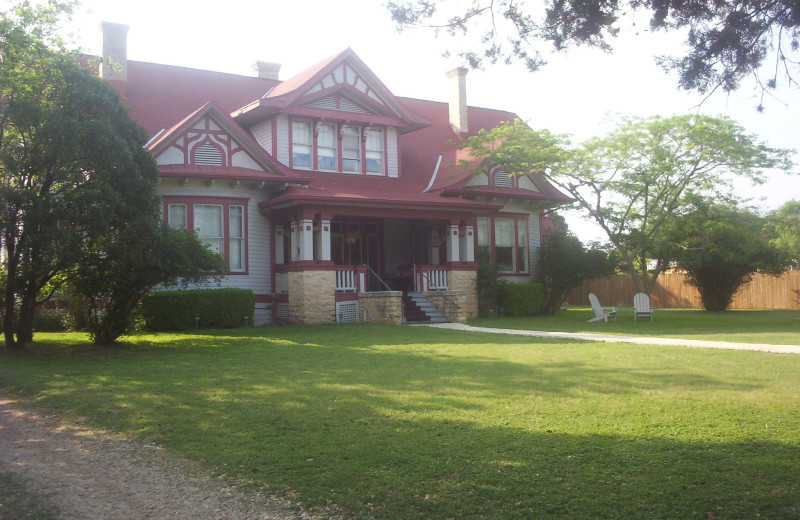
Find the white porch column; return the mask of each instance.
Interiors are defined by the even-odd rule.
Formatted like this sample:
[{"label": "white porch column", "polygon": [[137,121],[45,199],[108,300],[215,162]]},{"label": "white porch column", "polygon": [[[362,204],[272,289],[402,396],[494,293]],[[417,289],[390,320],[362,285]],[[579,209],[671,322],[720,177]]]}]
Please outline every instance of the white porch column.
[{"label": "white porch column", "polygon": [[462,226],[459,231],[463,232],[463,235],[459,237],[461,245],[461,261],[466,262],[475,262],[475,254],[474,247],[475,243],[474,238],[474,230],[473,226],[468,225],[466,226]]},{"label": "white porch column", "polygon": [[309,219],[304,219],[299,222],[300,232],[299,231],[300,252],[298,260],[303,261],[313,261],[314,242],[313,229],[313,220]]},{"label": "white porch column", "polygon": [[319,253],[319,260],[324,261],[331,261],[331,237],[330,228],[331,230],[330,220],[321,220],[320,225],[320,229],[318,233],[316,233],[317,249]]},{"label": "white porch column", "polygon": [[275,226],[274,231],[274,235],[273,246],[275,253],[275,263],[279,265],[284,264],[285,260],[284,241],[284,230],[282,226]]},{"label": "white porch column", "polygon": [[457,262],[461,260],[460,253],[459,226],[451,224],[447,228],[446,246],[447,250],[447,262]]}]

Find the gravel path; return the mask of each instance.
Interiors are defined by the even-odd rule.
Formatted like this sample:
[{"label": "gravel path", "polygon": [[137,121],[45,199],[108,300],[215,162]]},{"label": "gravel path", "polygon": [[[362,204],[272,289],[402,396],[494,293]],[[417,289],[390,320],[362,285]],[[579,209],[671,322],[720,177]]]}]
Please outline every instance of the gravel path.
[{"label": "gravel path", "polygon": [[[11,481],[58,519],[103,519],[107,520],[166,519],[270,519],[283,520],[312,518],[291,505],[260,494],[244,493],[168,455],[160,448],[62,422],[52,417],[42,416],[25,409],[12,400],[0,395],[0,474]],[[0,498],[0,518],[13,518],[14,511],[3,513],[3,504]]]}]

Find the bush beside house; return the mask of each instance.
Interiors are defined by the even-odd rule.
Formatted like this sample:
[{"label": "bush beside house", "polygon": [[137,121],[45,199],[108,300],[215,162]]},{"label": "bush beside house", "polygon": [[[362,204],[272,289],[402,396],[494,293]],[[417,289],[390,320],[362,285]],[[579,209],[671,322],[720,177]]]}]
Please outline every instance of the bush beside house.
[{"label": "bush beside house", "polygon": [[195,327],[195,318],[199,318],[198,325],[203,328],[233,328],[245,325],[245,316],[247,323],[252,324],[255,304],[255,298],[252,290],[229,288],[205,289],[155,292],[148,295],[143,299],[140,308],[140,316],[147,330],[154,331],[184,330]]}]

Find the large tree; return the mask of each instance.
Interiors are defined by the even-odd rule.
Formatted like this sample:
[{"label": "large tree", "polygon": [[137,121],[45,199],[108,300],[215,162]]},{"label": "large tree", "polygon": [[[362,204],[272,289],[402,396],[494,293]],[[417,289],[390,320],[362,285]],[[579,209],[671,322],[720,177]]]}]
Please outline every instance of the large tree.
[{"label": "large tree", "polygon": [[794,269],[800,268],[800,200],[792,200],[787,202],[770,215],[768,220],[775,235],[773,239],[773,244],[784,250],[791,259],[792,265]]},{"label": "large tree", "polygon": [[[66,52],[52,35],[59,19],[71,6],[52,1],[44,7],[33,7],[25,2],[2,13],[0,26],[0,208],[5,284],[3,298],[3,331],[7,347],[21,349],[33,338],[33,311],[66,281],[102,298],[110,313],[117,305],[128,306],[136,301],[137,292],[100,290],[112,286],[111,274],[145,288],[168,281],[164,275],[157,279],[153,263],[130,261],[138,257],[125,248],[163,247],[165,241],[160,222],[160,203],[155,187],[159,170],[152,156],[144,148],[146,133],[130,118],[117,92],[106,82],[90,74],[77,55]],[[199,268],[217,266],[208,263],[206,254],[192,254],[193,268],[184,273],[171,267],[166,270],[172,277],[184,274],[194,276]],[[92,273],[103,272],[104,284],[90,284]],[[154,268],[145,284],[136,270]],[[113,341],[113,334],[104,334],[100,341]],[[111,264],[125,268],[113,270]]]},{"label": "large tree", "polygon": [[482,167],[497,166],[510,174],[547,173],[554,184],[575,199],[575,204],[599,225],[621,257],[623,263],[633,278],[637,292],[650,293],[659,274],[670,265],[671,254],[662,247],[665,234],[676,218],[689,210],[691,201],[699,197],[723,200],[734,195],[734,179],[760,183],[763,178],[762,170],[768,168],[788,169],[791,165],[789,151],[769,148],[729,119],[700,116],[678,116],[670,118],[627,119],[615,130],[603,137],[591,140],[572,150],[564,138],[544,132],[532,130],[520,122],[509,123],[464,141],[461,145],[471,150],[474,162]]},{"label": "large tree", "polygon": [[[485,62],[522,60],[532,72],[545,64],[544,55],[551,49],[562,50],[572,45],[588,45],[608,51],[612,49],[611,39],[628,25],[625,21],[626,14],[642,12],[649,16],[650,29],[679,29],[686,32],[686,53],[682,56],[663,56],[659,58],[661,65],[680,74],[679,85],[685,89],[706,92],[721,88],[726,91],[735,90],[743,77],[753,73],[765,88],[772,88],[783,78],[788,84],[797,86],[798,64],[800,60],[800,4],[795,0],[741,0],[736,2],[667,0],[630,0],[601,2],[580,0],[551,0],[529,3],[512,0],[473,0],[465,3],[452,0],[389,0],[387,7],[398,28],[427,27],[460,35],[474,34],[473,42],[458,52],[472,67],[479,67]],[[768,58],[772,60],[770,67],[762,67]],[[769,69],[763,78],[762,69]]]},{"label": "large tree", "polygon": [[776,275],[784,271],[790,266],[790,259],[783,250],[773,243],[767,220],[751,210],[731,204],[717,204],[704,200],[698,200],[690,211],[678,219],[671,228],[666,239],[672,243],[672,255],[678,268],[684,270],[690,283],[698,289],[704,309],[711,311],[724,311],[729,307],[737,290],[752,279],[753,274],[757,272]]}]

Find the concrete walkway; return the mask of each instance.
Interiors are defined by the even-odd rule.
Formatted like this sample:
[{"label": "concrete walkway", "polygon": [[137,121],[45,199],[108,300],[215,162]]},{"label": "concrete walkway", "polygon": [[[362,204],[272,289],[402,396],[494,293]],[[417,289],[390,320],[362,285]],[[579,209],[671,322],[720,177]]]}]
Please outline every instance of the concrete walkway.
[{"label": "concrete walkway", "polygon": [[562,339],[619,343],[630,343],[644,345],[654,345],[675,346],[697,348],[707,348],[760,351],[773,353],[800,354],[800,345],[780,345],[697,340],[670,338],[579,333],[538,331],[493,328],[485,327],[476,327],[458,323],[428,324],[431,327],[477,332],[516,335],[544,338]]}]

